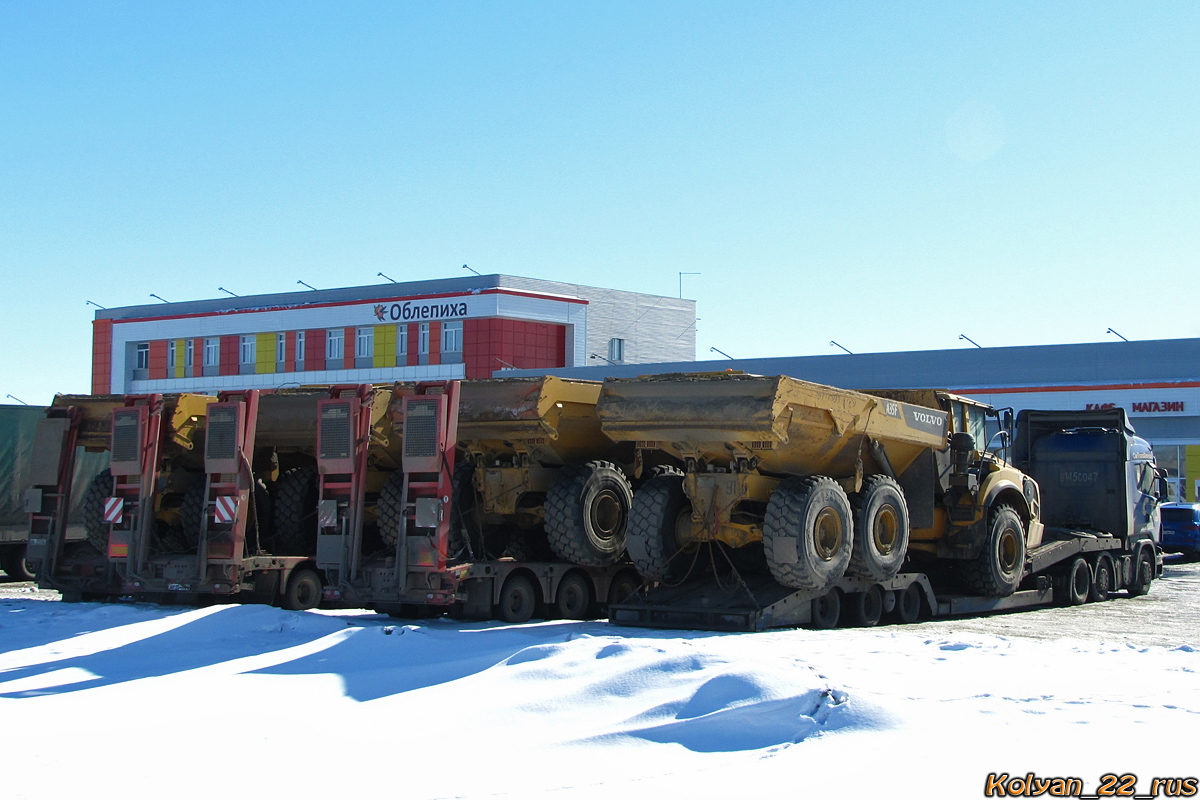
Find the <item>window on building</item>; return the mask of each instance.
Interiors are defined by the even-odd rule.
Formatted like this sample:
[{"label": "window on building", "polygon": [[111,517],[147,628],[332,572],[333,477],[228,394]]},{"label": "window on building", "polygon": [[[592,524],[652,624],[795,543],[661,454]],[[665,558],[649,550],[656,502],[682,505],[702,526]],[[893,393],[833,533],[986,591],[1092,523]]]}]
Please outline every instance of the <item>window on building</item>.
[{"label": "window on building", "polygon": [[356,345],[355,354],[356,358],[369,358],[373,356],[374,352],[374,327],[359,327],[356,331]]},{"label": "window on building", "polygon": [[257,337],[253,335],[243,335],[240,339],[240,364],[255,364],[257,356]]},{"label": "window on building", "polygon": [[420,323],[418,334],[418,354],[423,355],[428,355],[429,351],[430,337],[430,328],[429,323]]},{"label": "window on building", "polygon": [[609,348],[608,359],[613,362],[622,362],[624,358],[625,344],[625,340],[620,338],[611,338],[609,342]]},{"label": "window on building", "polygon": [[168,370],[174,370],[176,366],[176,341],[170,340],[168,344],[167,352]]},{"label": "window on building", "polygon": [[305,358],[305,331],[298,331],[296,334],[296,348],[295,357],[297,365],[303,365]]},{"label": "window on building", "polygon": [[397,326],[397,349],[396,351],[398,356],[407,356],[408,350],[408,324],[401,324]]},{"label": "window on building", "polygon": [[185,342],[185,367],[190,368],[194,365],[194,341],[188,338]]},{"label": "window on building", "polygon": [[281,363],[285,361],[286,355],[286,333],[277,333],[276,338],[276,362]]},{"label": "window on building", "polygon": [[135,369],[142,370],[148,369],[149,349],[149,342],[137,343],[136,350]]},{"label": "window on building", "polygon": [[445,353],[461,353],[463,346],[463,323],[460,321],[448,321],[443,323],[442,328],[441,352]]},{"label": "window on building", "polygon": [[207,338],[204,342],[204,367],[217,367],[220,363],[220,338]]},{"label": "window on building", "polygon": [[326,339],[326,358],[333,360],[342,359],[344,356],[344,329],[328,329]]}]

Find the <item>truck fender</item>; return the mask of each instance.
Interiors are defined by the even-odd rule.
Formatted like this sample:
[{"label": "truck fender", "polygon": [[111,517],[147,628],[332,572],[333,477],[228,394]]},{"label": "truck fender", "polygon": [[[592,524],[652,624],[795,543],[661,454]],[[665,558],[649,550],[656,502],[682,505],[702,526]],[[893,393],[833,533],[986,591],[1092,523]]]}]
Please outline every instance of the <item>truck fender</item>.
[{"label": "truck fender", "polygon": [[983,504],[989,514],[994,505],[1001,502],[1011,505],[1027,524],[1031,517],[1029,505],[1021,486],[1009,480],[1000,480],[991,486],[986,493]]}]

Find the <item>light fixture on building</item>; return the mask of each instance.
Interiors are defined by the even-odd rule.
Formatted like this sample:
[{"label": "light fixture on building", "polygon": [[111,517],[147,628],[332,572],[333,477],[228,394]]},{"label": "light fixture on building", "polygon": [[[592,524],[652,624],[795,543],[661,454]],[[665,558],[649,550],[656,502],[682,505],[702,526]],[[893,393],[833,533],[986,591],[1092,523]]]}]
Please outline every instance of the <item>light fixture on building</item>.
[{"label": "light fixture on building", "polygon": [[23,405],[27,405],[29,404],[15,396],[11,394],[7,394],[6,397],[15,400]]},{"label": "light fixture on building", "polygon": [[472,268],[465,264],[461,266],[463,267],[462,268],[471,272],[475,274],[476,275],[481,275],[482,274]]},{"label": "light fixture on building", "polygon": [[682,276],[687,275],[701,275],[701,272],[679,272],[679,298],[682,299]]},{"label": "light fixture on building", "polygon": [[514,365],[497,357],[493,357],[495,361],[499,362],[506,367],[512,369],[519,369]]},{"label": "light fixture on building", "polygon": [[589,356],[590,359],[599,359],[616,366],[616,362],[596,353],[591,353]]},{"label": "light fixture on building", "polygon": [[710,352],[716,352],[734,361],[734,357],[715,347],[710,347]]},{"label": "light fixture on building", "polygon": [[1113,329],[1110,326],[1105,333],[1110,333],[1115,335],[1124,341],[1128,342],[1129,340],[1118,332]]},{"label": "light fixture on building", "polygon": [[99,305],[99,304],[89,300],[85,300],[85,304],[94,306],[105,311],[106,307]]},{"label": "light fixture on building", "polygon": [[398,282],[383,273],[378,271],[377,275],[384,278],[389,281],[393,283],[397,283]]},{"label": "light fixture on building", "polygon": [[833,340],[830,340],[829,345],[831,346],[835,346],[839,348],[848,354],[853,354],[851,350],[850,352],[847,348]]},{"label": "light fixture on building", "polygon": [[165,303],[169,303],[169,301],[168,301],[156,294],[150,292],[149,296],[153,298],[157,299]]},{"label": "light fixture on building", "polygon": [[982,349],[982,347],[977,343],[969,337],[964,334],[959,334],[959,340],[965,340],[969,342],[978,348]]},{"label": "light fixture on building", "polygon": [[297,280],[297,284],[302,285],[310,289],[311,290],[316,291],[318,290],[314,287],[301,280]]},{"label": "light fixture on building", "polygon": [[238,297],[240,296],[223,287],[218,287],[218,291],[224,292],[234,297]]}]

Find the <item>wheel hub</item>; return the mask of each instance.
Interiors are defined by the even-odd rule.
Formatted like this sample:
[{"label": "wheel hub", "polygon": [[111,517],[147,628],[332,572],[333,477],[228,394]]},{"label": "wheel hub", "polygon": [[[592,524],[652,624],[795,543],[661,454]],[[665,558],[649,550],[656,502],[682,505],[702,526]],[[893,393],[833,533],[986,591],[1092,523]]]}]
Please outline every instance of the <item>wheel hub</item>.
[{"label": "wheel hub", "polygon": [[818,557],[824,561],[831,561],[840,551],[842,544],[842,521],[840,516],[834,508],[826,507],[819,512],[813,526],[813,537],[814,549]]},{"label": "wheel hub", "polygon": [[872,535],[876,551],[881,555],[890,555],[897,543],[899,528],[898,517],[895,508],[889,505],[884,505],[876,516],[872,528]]}]

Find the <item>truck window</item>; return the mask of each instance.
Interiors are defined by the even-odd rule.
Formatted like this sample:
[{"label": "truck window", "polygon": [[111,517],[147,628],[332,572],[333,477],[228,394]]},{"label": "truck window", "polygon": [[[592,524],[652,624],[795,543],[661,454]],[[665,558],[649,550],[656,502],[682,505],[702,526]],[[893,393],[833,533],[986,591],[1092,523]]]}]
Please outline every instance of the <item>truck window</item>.
[{"label": "truck window", "polygon": [[1141,492],[1145,494],[1150,494],[1154,493],[1156,479],[1157,475],[1149,463],[1143,463],[1138,466],[1138,487]]}]

